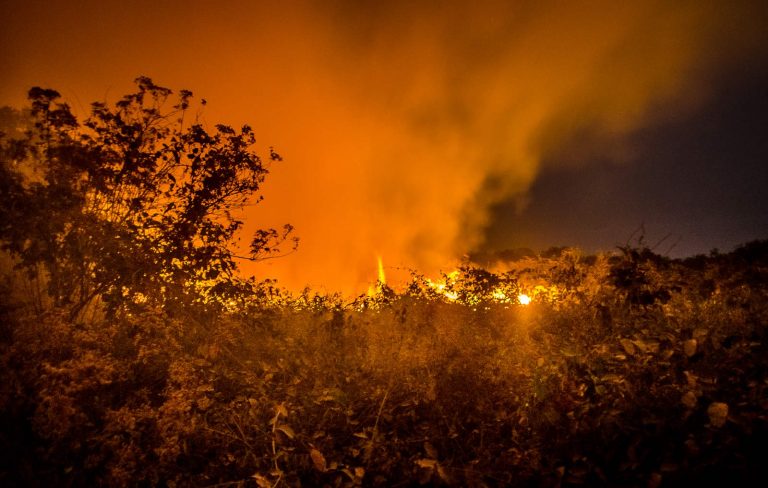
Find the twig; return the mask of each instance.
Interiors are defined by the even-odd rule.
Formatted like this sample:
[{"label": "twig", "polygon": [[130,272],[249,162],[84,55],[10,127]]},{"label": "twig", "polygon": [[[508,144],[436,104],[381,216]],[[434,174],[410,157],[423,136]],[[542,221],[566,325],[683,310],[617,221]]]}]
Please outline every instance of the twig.
[{"label": "twig", "polygon": [[374,437],[376,436],[377,432],[377,428],[382,411],[383,411],[384,405],[388,396],[391,385],[390,385],[386,391],[379,408],[375,422],[373,427]]}]

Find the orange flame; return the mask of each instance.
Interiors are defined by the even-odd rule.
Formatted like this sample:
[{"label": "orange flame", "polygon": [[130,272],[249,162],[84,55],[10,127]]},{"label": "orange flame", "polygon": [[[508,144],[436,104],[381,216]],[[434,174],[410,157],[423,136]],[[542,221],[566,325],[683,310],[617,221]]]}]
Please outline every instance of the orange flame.
[{"label": "orange flame", "polygon": [[384,271],[383,262],[381,256],[378,256],[378,282],[382,285],[386,284],[386,276]]}]

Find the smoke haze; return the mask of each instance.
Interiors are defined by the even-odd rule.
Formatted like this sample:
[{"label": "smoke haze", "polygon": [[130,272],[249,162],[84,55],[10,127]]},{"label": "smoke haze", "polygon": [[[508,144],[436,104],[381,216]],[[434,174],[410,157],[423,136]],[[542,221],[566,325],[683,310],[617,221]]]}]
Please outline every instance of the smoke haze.
[{"label": "smoke haze", "polygon": [[[265,186],[265,203],[247,210],[248,229],[290,222],[302,240],[297,254],[243,268],[262,277],[275,277],[294,290],[306,284],[349,293],[362,292],[376,277],[376,255],[382,255],[386,267],[413,267],[430,274],[449,267],[465,253],[482,245],[491,205],[514,198],[523,212],[528,190],[544,164],[585,165],[598,152],[619,164],[639,164],[623,137],[662,114],[689,112],[706,100],[709,83],[732,64],[747,62],[759,45],[765,10],[744,2],[557,2],[553,1],[443,2],[317,2],[238,2],[221,7],[203,1],[192,8],[181,2],[105,9],[95,3],[74,13],[62,4],[15,8],[6,1],[5,12],[19,20],[1,39],[6,46],[34,46],[26,54],[3,47],[1,62],[11,66],[8,87],[47,83],[86,102],[104,97],[104,87],[112,86],[112,98],[127,91],[112,85],[144,73],[165,86],[190,89],[209,100],[205,120],[252,124],[264,145],[274,145],[286,160],[273,168]],[[16,101],[7,89],[0,90],[0,100]],[[55,18],[71,24],[51,31]],[[36,21],[21,32],[25,16]],[[35,64],[41,58],[52,58],[51,64]]]}]

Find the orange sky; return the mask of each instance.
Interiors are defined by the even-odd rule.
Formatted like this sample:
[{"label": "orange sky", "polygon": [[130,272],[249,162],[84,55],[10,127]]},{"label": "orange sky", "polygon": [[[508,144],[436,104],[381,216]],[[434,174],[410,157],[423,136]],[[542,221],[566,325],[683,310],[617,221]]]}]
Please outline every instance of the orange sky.
[{"label": "orange sky", "polygon": [[[142,74],[171,89],[187,88],[209,102],[202,116],[207,123],[252,124],[263,147],[274,146],[286,161],[275,164],[264,188],[265,201],[247,212],[248,229],[292,223],[302,241],[298,253],[244,269],[261,277],[274,277],[293,290],[306,284],[330,291],[361,292],[376,278],[377,254],[388,267],[414,267],[428,273],[450,268],[462,255],[481,244],[491,204],[517,196],[521,210],[526,204],[525,196],[548,154],[561,153],[585,130],[611,141],[652,122],[661,106],[685,113],[707,98],[709,77],[751,54],[761,43],[762,25],[749,2],[664,1],[614,2],[495,1],[487,2],[363,2],[347,1],[217,2],[209,1],[125,2],[42,2],[5,0],[0,6],[5,25],[0,32],[0,104],[21,105],[26,89],[37,84],[58,89],[77,110],[86,110],[91,100],[114,100],[131,89],[131,80]],[[634,164],[631,145],[613,144],[575,149],[561,164],[586,164],[597,147],[612,151],[616,164]]]}]

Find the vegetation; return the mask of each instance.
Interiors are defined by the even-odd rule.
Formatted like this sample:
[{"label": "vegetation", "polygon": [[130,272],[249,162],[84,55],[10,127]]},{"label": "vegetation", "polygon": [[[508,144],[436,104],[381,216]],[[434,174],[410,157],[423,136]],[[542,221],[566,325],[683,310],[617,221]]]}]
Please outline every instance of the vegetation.
[{"label": "vegetation", "polygon": [[[768,426],[768,241],[753,242],[729,253],[673,261],[642,247],[625,247],[612,254],[586,256],[571,248],[539,256],[525,252],[496,273],[469,264],[435,282],[418,275],[401,291],[379,282],[376,292],[347,303],[334,295],[290,294],[269,283],[239,280],[231,244],[239,225],[232,212],[256,193],[267,169],[252,150],[252,133],[220,126],[213,136],[197,125],[183,126],[191,95],[184,91],[169,115],[161,109],[171,92],[140,78],[139,91],[110,108],[96,104],[92,118],[81,126],[50,90],[32,90],[32,131],[4,136],[1,147],[0,238],[5,250],[0,298],[0,484],[11,486],[410,486],[673,486],[693,483],[745,485],[767,480],[761,465]],[[251,258],[259,259],[288,234],[269,229],[254,236]],[[521,292],[531,297],[529,306],[518,303]]]},{"label": "vegetation", "polygon": [[[170,110],[164,110],[172,92],[143,77],[136,80],[138,92],[125,96],[112,107],[94,102],[90,117],[81,125],[53,89],[34,88],[29,91],[31,127],[20,137],[4,137],[0,147],[2,247],[19,260],[18,266],[46,285],[45,296],[34,290],[39,312],[44,308],[40,300],[50,300],[50,306],[68,309],[72,319],[80,317],[97,297],[107,306],[107,313],[112,316],[140,302],[167,307],[186,302],[225,300],[243,286],[235,276],[236,264],[232,241],[242,224],[232,213],[253,201],[268,169],[253,149],[256,138],[248,125],[238,131],[220,124],[212,135],[199,123],[186,124],[192,93],[183,89]],[[249,259],[257,259],[276,251],[276,241],[287,239],[292,227],[286,226],[281,233],[273,229],[258,231],[252,240]],[[280,156],[270,149],[270,161],[280,161]]]}]

